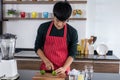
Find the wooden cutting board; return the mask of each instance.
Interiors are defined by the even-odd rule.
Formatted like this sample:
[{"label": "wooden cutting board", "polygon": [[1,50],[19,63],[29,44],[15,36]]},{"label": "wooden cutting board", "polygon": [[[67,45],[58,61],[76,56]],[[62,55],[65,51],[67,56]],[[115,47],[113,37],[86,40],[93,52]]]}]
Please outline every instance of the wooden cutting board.
[{"label": "wooden cutting board", "polygon": [[66,76],[67,75],[60,75],[54,76],[50,73],[46,73],[43,75],[41,75],[38,71],[33,78],[32,76],[32,80],[65,80]]}]

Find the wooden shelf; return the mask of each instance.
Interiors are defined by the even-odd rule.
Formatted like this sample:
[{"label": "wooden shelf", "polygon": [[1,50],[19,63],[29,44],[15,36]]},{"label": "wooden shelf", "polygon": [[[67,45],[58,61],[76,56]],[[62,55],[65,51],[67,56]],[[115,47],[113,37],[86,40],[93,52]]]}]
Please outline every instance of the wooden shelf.
[{"label": "wooden shelf", "polygon": [[[3,4],[53,4],[59,1],[3,1]],[[52,20],[52,18],[18,18],[14,17],[16,18],[12,17],[6,17],[5,16],[4,21],[13,20]],[[86,4],[88,2],[86,1],[68,1],[72,4]],[[86,18],[71,18],[68,20],[86,20]]]},{"label": "wooden shelf", "polygon": [[[35,1],[37,2],[33,1],[35,2],[31,1],[3,1],[3,4],[53,4],[57,2],[58,1]],[[88,2],[86,1],[68,1],[72,4],[86,4]]]},{"label": "wooden shelf", "polygon": [[[52,20],[54,18],[15,18],[6,17],[2,20],[6,21],[11,20]],[[71,18],[68,20],[86,20],[86,18]]]}]

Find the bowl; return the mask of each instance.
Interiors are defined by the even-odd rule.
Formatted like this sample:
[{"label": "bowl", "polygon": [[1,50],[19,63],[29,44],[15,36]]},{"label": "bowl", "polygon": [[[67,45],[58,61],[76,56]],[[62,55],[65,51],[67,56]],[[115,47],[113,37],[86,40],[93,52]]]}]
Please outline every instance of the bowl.
[{"label": "bowl", "polygon": [[103,44],[99,44],[96,48],[96,50],[99,56],[100,55],[106,55],[108,51],[108,49],[107,45]]}]

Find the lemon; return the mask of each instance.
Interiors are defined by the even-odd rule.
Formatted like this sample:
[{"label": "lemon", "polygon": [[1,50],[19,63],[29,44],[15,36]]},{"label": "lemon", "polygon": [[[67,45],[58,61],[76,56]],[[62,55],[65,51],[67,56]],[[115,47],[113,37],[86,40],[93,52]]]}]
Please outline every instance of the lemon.
[{"label": "lemon", "polygon": [[54,71],[52,71],[52,75],[55,76],[58,74]]},{"label": "lemon", "polygon": [[43,76],[45,74],[45,70],[40,70],[40,72]]}]

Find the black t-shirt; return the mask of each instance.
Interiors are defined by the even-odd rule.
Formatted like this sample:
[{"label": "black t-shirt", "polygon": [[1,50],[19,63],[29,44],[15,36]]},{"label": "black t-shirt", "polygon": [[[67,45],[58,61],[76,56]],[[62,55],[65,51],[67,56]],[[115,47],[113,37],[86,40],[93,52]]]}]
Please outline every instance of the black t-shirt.
[{"label": "black t-shirt", "polygon": [[[68,52],[69,56],[70,56],[74,57],[77,52],[77,48],[78,36],[76,29],[75,29],[71,26],[68,24],[67,25],[67,38],[66,42],[67,40]],[[51,21],[47,22],[46,22],[40,25],[40,27],[38,29],[36,38],[35,43],[35,49],[34,47],[36,53],[38,49],[43,49],[44,45],[47,32],[50,25]],[[53,25],[50,33],[50,36],[59,36],[60,37],[64,35],[64,28],[60,29],[58,29],[54,26],[56,25]]]}]

